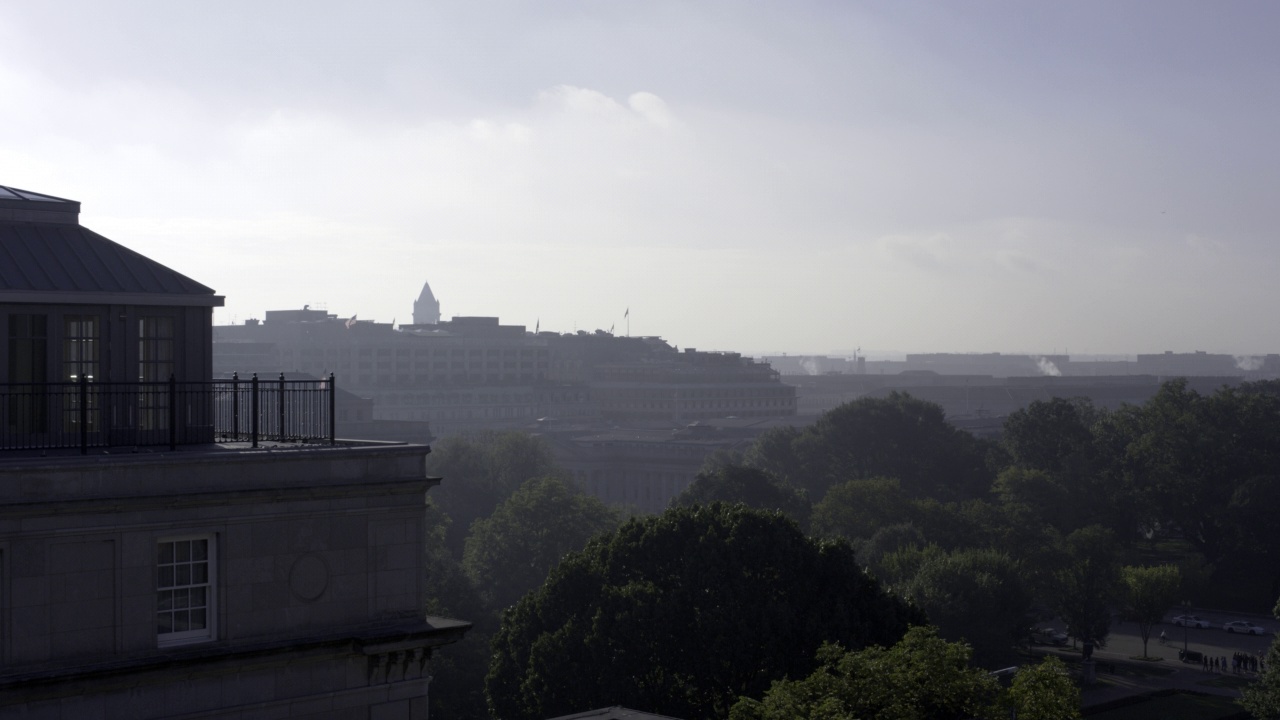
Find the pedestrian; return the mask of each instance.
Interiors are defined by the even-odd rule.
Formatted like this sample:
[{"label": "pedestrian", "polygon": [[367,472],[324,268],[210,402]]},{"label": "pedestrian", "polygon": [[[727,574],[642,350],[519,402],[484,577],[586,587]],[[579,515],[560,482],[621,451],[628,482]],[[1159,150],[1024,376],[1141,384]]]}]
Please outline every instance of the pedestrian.
[{"label": "pedestrian", "polygon": [[1202,654],[1202,672],[1208,672],[1208,657]]}]

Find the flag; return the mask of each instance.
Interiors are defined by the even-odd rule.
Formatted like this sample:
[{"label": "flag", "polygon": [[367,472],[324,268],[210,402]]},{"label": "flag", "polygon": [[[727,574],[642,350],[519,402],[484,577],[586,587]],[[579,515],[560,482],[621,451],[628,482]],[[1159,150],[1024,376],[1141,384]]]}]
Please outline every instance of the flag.
[{"label": "flag", "polygon": [[629,306],[624,313],[624,319],[629,317]]},{"label": "flag", "polygon": [[612,334],[614,333],[614,328],[616,324],[615,322],[615,324],[611,324],[611,327],[609,333]]},{"label": "flag", "polygon": [[357,315],[353,315],[350,319],[346,321],[345,326],[349,330],[356,322]]},{"label": "flag", "polygon": [[536,333],[537,335],[540,330],[540,318],[536,321],[535,326],[535,335]]}]

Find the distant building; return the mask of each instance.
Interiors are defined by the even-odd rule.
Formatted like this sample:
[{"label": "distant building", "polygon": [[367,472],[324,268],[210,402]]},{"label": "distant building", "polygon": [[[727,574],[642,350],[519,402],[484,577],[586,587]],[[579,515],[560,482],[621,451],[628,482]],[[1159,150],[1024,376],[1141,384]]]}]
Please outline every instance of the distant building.
[{"label": "distant building", "polygon": [[476,429],[530,428],[538,418],[675,428],[695,420],[728,417],[774,417],[795,415],[795,390],[767,365],[735,353],[679,351],[657,337],[618,337],[608,333],[529,333],[523,325],[503,325],[493,317],[458,317],[432,325],[416,324],[399,328],[304,309],[266,312],[266,321],[214,328],[214,362],[217,372],[247,374],[277,367],[322,376],[335,373],[339,387],[374,400],[374,419],[426,421],[440,437]]},{"label": "distant building", "polygon": [[414,325],[435,325],[439,323],[441,318],[440,303],[435,297],[428,283],[424,282],[420,295],[413,305],[412,317]]},{"label": "distant building", "polygon": [[213,381],[211,311],[223,301],[213,290],[78,225],[79,203],[0,186],[0,426],[0,717],[69,718],[425,717],[431,657],[437,648],[462,638],[468,623],[424,615],[425,492],[440,481],[425,476],[426,445],[336,440],[335,397],[327,380]]}]

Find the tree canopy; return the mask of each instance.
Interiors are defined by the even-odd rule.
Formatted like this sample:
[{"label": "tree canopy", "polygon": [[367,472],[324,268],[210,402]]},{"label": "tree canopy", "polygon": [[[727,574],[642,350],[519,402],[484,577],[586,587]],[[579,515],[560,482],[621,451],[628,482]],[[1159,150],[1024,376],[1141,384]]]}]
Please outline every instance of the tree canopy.
[{"label": "tree canopy", "polygon": [[492,715],[503,720],[550,717],[614,703],[677,717],[724,718],[738,696],[762,696],[772,678],[803,677],[813,670],[816,649],[828,641],[854,648],[895,643],[910,625],[926,621],[922,612],[886,592],[859,567],[848,544],[806,538],[795,523],[780,514],[749,509],[741,505],[715,504],[673,509],[657,517],[636,518],[565,559],[542,586],[506,611],[494,644],[487,690]]},{"label": "tree canopy", "polygon": [[1153,626],[1162,621],[1164,616],[1178,601],[1182,582],[1178,566],[1168,564],[1148,567],[1127,566],[1121,569],[1121,594],[1123,601],[1123,611],[1126,618],[1137,623],[1144,646],[1143,656],[1147,656],[1147,646]]},{"label": "tree canopy", "polygon": [[1032,599],[1023,581],[1016,563],[1006,554],[995,550],[970,548],[946,554],[938,553],[926,558],[906,586],[907,595],[927,613],[931,622],[939,628],[940,635],[948,640],[968,642],[973,649],[975,662],[986,667],[999,667],[1011,659],[1013,644],[1025,634],[1030,622]]},{"label": "tree canopy", "polygon": [[814,424],[801,430],[766,433],[745,455],[748,462],[807,490],[812,498],[822,498],[831,485],[848,480],[881,477],[897,478],[908,497],[933,497],[943,500],[977,497],[987,492],[992,478],[987,463],[987,448],[981,441],[949,424],[940,406],[895,391],[885,398],[863,398],[840,406],[823,414]]},{"label": "tree canopy", "polygon": [[431,502],[451,519],[444,539],[446,547],[456,556],[461,556],[466,536],[472,523],[476,520],[491,515],[498,504],[514,493],[519,486],[530,478],[555,475],[559,472],[550,449],[541,438],[518,431],[480,431],[474,433],[449,437],[434,446],[427,463],[427,474],[443,477],[442,483],[430,493]]},{"label": "tree canopy", "polygon": [[544,477],[527,480],[514,494],[499,505],[491,516],[473,523],[465,545],[462,565],[490,608],[501,609],[513,604],[526,593],[542,584],[550,571],[567,553],[582,549],[591,538],[615,528],[620,520],[618,513],[558,477]]},{"label": "tree canopy", "polygon": [[803,525],[807,523],[810,511],[808,502],[804,494],[793,487],[785,485],[764,471],[738,464],[727,464],[699,473],[693,482],[682,493],[672,500],[672,506],[706,505],[714,502],[741,503],[756,509],[780,511]]},{"label": "tree canopy", "polygon": [[942,640],[931,627],[913,627],[892,647],[877,646],[850,652],[833,645],[823,645],[818,654],[818,669],[798,681],[785,679],[774,682],[761,701],[742,697],[732,709],[731,720],[839,720],[867,718],[882,720],[993,720],[1006,717],[999,705],[1001,691],[998,682],[986,671],[969,666],[970,654],[967,645]]}]

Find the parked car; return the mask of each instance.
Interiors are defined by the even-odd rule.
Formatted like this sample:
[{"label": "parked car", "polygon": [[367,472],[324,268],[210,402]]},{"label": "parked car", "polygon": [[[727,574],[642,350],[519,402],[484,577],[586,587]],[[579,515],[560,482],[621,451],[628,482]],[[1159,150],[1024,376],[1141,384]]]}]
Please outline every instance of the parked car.
[{"label": "parked car", "polygon": [[1227,632],[1232,633],[1240,632],[1255,635],[1261,635],[1266,633],[1265,629],[1248,621],[1232,621],[1224,624],[1223,627]]},{"label": "parked car", "polygon": [[1032,639],[1038,642],[1060,646],[1065,645],[1069,638],[1067,634],[1050,627],[1036,627],[1031,630]]},{"label": "parked car", "polygon": [[1181,626],[1199,628],[1208,628],[1212,626],[1210,622],[1198,616],[1192,615],[1183,615],[1172,618],[1174,626]]}]

